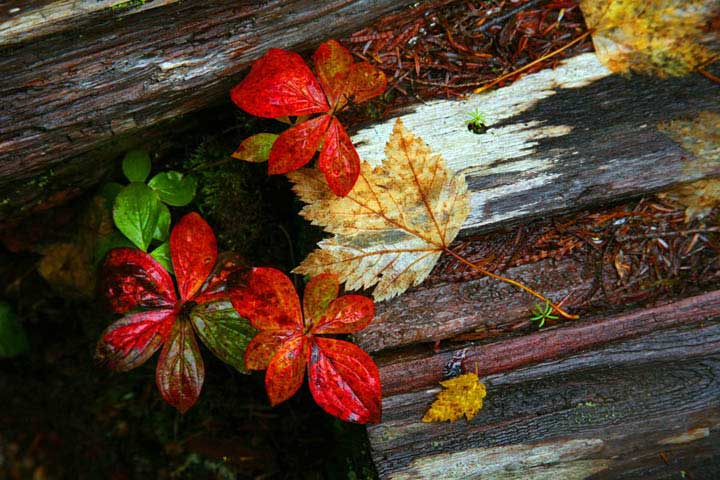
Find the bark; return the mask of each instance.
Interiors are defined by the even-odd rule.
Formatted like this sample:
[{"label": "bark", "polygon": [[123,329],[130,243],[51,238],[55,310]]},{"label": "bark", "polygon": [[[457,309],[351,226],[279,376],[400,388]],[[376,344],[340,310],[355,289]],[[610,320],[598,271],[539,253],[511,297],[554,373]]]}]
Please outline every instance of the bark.
[{"label": "bark", "polygon": [[214,0],[201,2],[160,0],[145,2],[43,0],[31,2],[5,2],[0,19],[0,76],[0,210],[0,220],[24,215],[37,208],[60,203],[96,183],[119,153],[143,140],[138,133],[163,122],[215,104],[229,103],[228,91],[251,62],[272,47],[301,50],[310,48],[329,38],[342,36],[412,2],[408,0],[285,0],[263,1]]},{"label": "bark", "polygon": [[[382,424],[368,428],[374,456],[381,478],[479,478],[487,479],[569,478],[678,478],[682,469],[692,478],[714,478],[720,471],[720,444],[717,429],[720,424],[720,322],[720,291],[715,291],[658,307],[602,318],[587,319],[578,324],[477,346],[470,344],[437,354],[417,352],[396,355],[379,363],[384,391]],[[464,352],[464,369],[478,372],[489,389],[483,410],[472,421],[426,424],[419,422],[437,393],[443,366],[457,353]]]}]

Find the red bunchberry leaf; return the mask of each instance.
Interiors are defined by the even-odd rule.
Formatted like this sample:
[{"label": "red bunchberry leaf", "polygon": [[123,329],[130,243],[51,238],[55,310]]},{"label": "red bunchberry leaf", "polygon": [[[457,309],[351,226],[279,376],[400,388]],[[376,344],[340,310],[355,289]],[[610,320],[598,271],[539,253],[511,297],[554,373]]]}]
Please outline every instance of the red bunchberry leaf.
[{"label": "red bunchberry leaf", "polygon": [[311,325],[317,321],[325,312],[332,301],[336,299],[339,292],[339,282],[336,275],[328,274],[321,274],[312,278],[307,284],[304,291],[303,300],[303,311],[306,325]]},{"label": "red bunchberry leaf", "polygon": [[327,112],[330,108],[320,85],[299,54],[278,49],[270,49],[265,55],[253,63],[250,73],[236,86],[231,91],[231,98],[236,105],[252,115],[268,118],[302,115]]},{"label": "red bunchberry leaf", "polygon": [[297,169],[305,165],[312,159],[322,142],[332,117],[324,115],[299,124],[283,132],[276,140],[270,152],[268,164],[268,174],[283,174]]},{"label": "red bunchberry leaf", "polygon": [[287,276],[277,269],[269,268],[254,268],[247,274],[242,276],[240,285],[230,290],[230,297],[233,305],[241,316],[250,320],[252,326],[260,330],[278,330],[290,332],[303,329],[302,313],[300,307],[300,302],[293,284]]},{"label": "red bunchberry leaf", "polygon": [[178,409],[181,413],[185,413],[198,399],[204,380],[204,364],[190,322],[182,321],[176,321],[159,357],[156,373],[156,382],[159,390],[166,402]]},{"label": "red bunchberry leaf", "polygon": [[359,295],[345,295],[332,301],[322,317],[317,320],[311,330],[311,334],[344,334],[357,332],[367,327],[374,317],[374,303],[369,298]]},{"label": "red bunchberry leaf", "polygon": [[206,280],[212,271],[217,259],[217,246],[215,236],[210,226],[198,214],[193,212],[184,216],[173,229],[170,236],[170,249],[173,267],[176,277],[181,299],[187,300],[193,297]]},{"label": "red bunchberry leaf", "polygon": [[156,352],[167,338],[176,318],[175,312],[171,309],[159,309],[127,315],[109,326],[102,334],[96,348],[96,358],[102,362],[107,363],[108,367],[117,371],[128,371],[142,364]]},{"label": "red bunchberry leaf", "polygon": [[172,308],[176,301],[175,289],[171,278],[167,271],[150,255],[138,249],[132,248],[117,248],[109,252],[104,263],[102,289],[112,310],[118,313],[126,313],[139,308]]},{"label": "red bunchberry leaf", "polygon": [[330,188],[336,196],[345,196],[351,191],[357,180],[360,170],[360,160],[350,138],[338,120],[333,118],[325,136],[325,140],[318,161],[318,167],[324,174]]},{"label": "red bunchberry leaf", "polygon": [[309,386],[314,399],[325,411],[343,420],[360,423],[379,422],[381,417],[381,387],[378,369],[368,354],[354,344],[342,340],[312,337],[309,370]]},{"label": "red bunchberry leaf", "polygon": [[303,335],[296,335],[285,341],[272,358],[268,365],[265,379],[266,389],[271,405],[274,406],[292,397],[302,385],[308,354],[308,339]]},{"label": "red bunchberry leaf", "polygon": [[228,298],[227,289],[227,283],[230,275],[247,269],[246,263],[242,257],[237,254],[230,252],[225,252],[218,255],[216,263],[211,273],[203,285],[198,293],[193,299],[196,303],[201,304],[220,300],[224,300]]},{"label": "red bunchberry leaf", "polygon": [[[267,368],[265,383],[271,404],[275,405],[288,399],[300,388],[304,375],[304,369],[310,359],[309,371],[311,391],[318,404],[328,412],[344,420],[363,423],[380,421],[381,387],[377,368],[368,354],[349,342],[318,337],[317,334],[356,332],[368,326],[374,314],[374,305],[370,299],[356,295],[337,297],[339,286],[336,275],[322,274],[310,280],[306,287],[303,302],[305,321],[298,317],[299,301],[289,278],[280,271],[270,268],[255,268],[241,279],[230,291],[231,300],[241,315],[249,317],[253,325],[261,330],[248,345],[245,355],[245,365],[248,370]],[[287,318],[298,318],[296,322]]]},{"label": "red bunchberry leaf", "polygon": [[384,73],[373,66],[366,62],[361,62],[353,65],[348,75],[346,88],[347,96],[355,103],[360,103],[366,101],[382,94],[385,90],[387,86],[387,81]]},{"label": "red bunchberry leaf", "polygon": [[285,331],[270,330],[259,332],[250,342],[247,347],[245,353],[245,368],[248,370],[263,370],[267,369],[269,362],[281,346],[293,336],[298,334],[298,331]]},{"label": "red bunchberry leaf", "polygon": [[338,101],[345,92],[347,76],[351,68],[354,63],[354,59],[350,51],[333,39],[320,45],[314,54],[313,59],[317,75],[321,85],[328,99],[329,104],[333,107],[337,106]]}]

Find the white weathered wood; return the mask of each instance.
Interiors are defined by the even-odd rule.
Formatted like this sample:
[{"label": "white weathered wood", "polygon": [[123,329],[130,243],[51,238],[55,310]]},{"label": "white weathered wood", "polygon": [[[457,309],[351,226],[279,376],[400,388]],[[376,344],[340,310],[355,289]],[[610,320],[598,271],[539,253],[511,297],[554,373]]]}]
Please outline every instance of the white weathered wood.
[{"label": "white weathered wood", "polygon": [[[720,161],[708,162],[685,151],[658,130],[659,123],[669,119],[692,116],[704,110],[718,109],[717,86],[699,76],[682,79],[625,78],[614,75],[591,52],[568,59],[555,69],[548,69],[527,76],[509,86],[462,100],[437,100],[420,105],[402,116],[403,122],[414,133],[422,137],[435,152],[442,154],[452,169],[466,175],[472,194],[471,213],[463,228],[464,232],[490,229],[502,224],[578,208],[623,196],[637,195],[708,175],[720,175]],[[377,164],[384,156],[383,150],[395,120],[389,120],[359,131],[352,137],[361,158]],[[485,116],[488,132],[478,135],[467,130],[466,120],[476,109]],[[692,100],[687,97],[688,90],[694,92]]]},{"label": "white weathered wood", "polygon": [[139,2],[134,2],[126,0],[63,0],[53,1],[49,3],[35,0],[26,2],[0,2],[0,45],[18,43],[63,30],[64,26],[75,21],[82,22],[89,20],[89,14],[108,10],[120,17],[133,13],[174,3],[180,0],[154,0]]}]

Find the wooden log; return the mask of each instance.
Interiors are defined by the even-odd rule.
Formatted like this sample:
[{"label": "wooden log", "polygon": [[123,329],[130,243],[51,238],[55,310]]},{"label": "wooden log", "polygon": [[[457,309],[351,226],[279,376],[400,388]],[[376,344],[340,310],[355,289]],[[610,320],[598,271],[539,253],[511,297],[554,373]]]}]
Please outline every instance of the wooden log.
[{"label": "wooden log", "polygon": [[[470,345],[436,355],[417,352],[394,356],[392,362],[379,361],[384,390],[383,423],[368,428],[374,458],[382,479],[465,478],[501,479],[678,478],[682,469],[693,478],[715,478],[720,472],[718,427],[720,423],[720,325],[720,292],[715,291],[659,307],[603,318],[479,346]],[[435,396],[443,365],[457,352],[465,350],[464,368],[482,375],[489,391],[483,411],[470,422],[424,424],[419,422]]]},{"label": "wooden log", "polygon": [[[505,225],[579,209],[663,189],[679,183],[720,175],[720,157],[717,149],[699,153],[689,151],[661,130],[671,120],[696,118],[700,112],[720,113],[717,85],[700,75],[668,79],[611,75],[592,52],[571,58],[554,70],[548,69],[525,77],[509,86],[489,93],[471,96],[464,101],[438,100],[419,105],[401,116],[405,126],[424,139],[434,152],[442,154],[450,168],[465,175],[471,192],[471,212],[460,234],[493,230]],[[395,120],[388,120],[361,130],[352,137],[362,158],[376,164],[384,158],[383,150]],[[465,123],[470,113],[476,110],[484,114],[489,130],[482,134],[473,134]]]},{"label": "wooden log", "polygon": [[413,2],[409,0],[284,0],[262,1],[212,0],[201,2],[159,0],[147,2],[37,0],[30,2],[0,2],[0,161],[0,221],[28,213],[39,204],[61,201],[93,185],[107,169],[109,160],[142,139],[136,134],[162,122],[219,103],[229,103],[228,92],[243,70],[270,47],[305,50],[328,38],[341,36]]}]

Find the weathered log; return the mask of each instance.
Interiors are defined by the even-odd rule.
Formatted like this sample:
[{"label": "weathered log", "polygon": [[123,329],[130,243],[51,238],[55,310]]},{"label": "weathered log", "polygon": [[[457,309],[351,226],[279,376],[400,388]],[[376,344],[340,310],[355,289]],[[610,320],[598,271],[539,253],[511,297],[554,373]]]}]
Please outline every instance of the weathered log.
[{"label": "weathered log", "polygon": [[[383,423],[369,428],[373,453],[381,478],[402,479],[445,478],[521,479],[648,478],[675,478],[684,470],[693,478],[715,478],[720,472],[720,445],[717,428],[720,424],[720,326],[720,292],[715,291],[670,304],[606,318],[586,319],[582,323],[478,346],[466,345],[453,352],[399,354],[380,366],[384,389]],[[470,422],[424,424],[419,422],[440,388],[432,386],[441,378],[442,367],[457,352],[465,352],[464,368],[469,371],[477,370],[490,390],[483,410]]]},{"label": "weathered log", "polygon": [[0,2],[0,162],[0,221],[29,212],[39,203],[60,201],[94,184],[107,169],[108,160],[142,139],[133,134],[156,124],[222,102],[228,102],[228,92],[242,70],[271,47],[303,50],[331,37],[339,37],[413,1],[407,0],[290,0],[258,1],[216,0],[201,2],[159,0],[148,2],[40,0],[32,2]]},{"label": "weathered log", "polygon": [[[507,87],[486,94],[474,95],[463,101],[438,100],[414,107],[414,111],[403,113],[402,119],[406,127],[424,139],[434,152],[442,154],[450,168],[465,175],[472,194],[470,215],[461,233],[488,231],[506,225],[665,189],[675,184],[720,175],[720,155],[716,149],[701,153],[688,151],[662,131],[671,120],[695,118],[700,112],[720,112],[717,85],[700,75],[666,79],[612,75],[591,52],[571,58],[554,70],[548,69],[528,76]],[[395,120],[389,119],[359,131],[353,137],[361,157],[373,162],[384,159],[383,149]],[[484,114],[488,128],[487,133],[475,134],[467,129],[466,120],[475,109]]]}]

